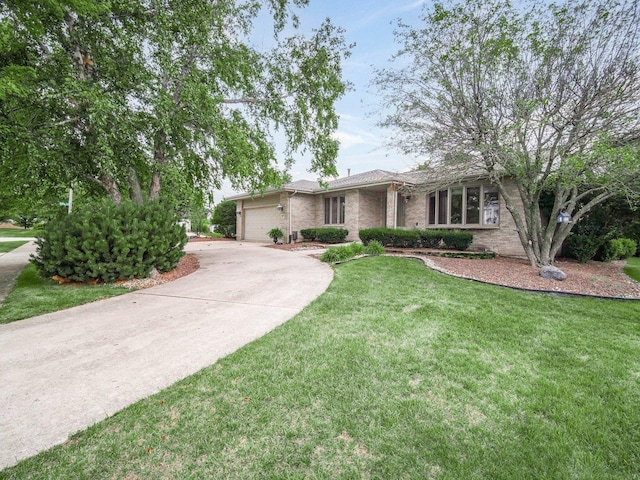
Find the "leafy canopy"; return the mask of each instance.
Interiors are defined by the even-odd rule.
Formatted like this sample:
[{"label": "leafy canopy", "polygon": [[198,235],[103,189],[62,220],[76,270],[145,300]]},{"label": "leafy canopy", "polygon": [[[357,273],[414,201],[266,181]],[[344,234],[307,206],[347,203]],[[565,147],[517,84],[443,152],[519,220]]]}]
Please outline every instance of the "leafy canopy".
[{"label": "leafy canopy", "polygon": [[[259,190],[281,183],[295,156],[307,153],[311,159],[311,170],[321,177],[334,175],[338,144],[331,136],[339,121],[333,105],[348,87],[341,78],[341,62],[349,53],[340,29],[327,20],[307,35],[300,33],[294,10],[307,4],[305,0],[171,2],[167,0],[123,1],[49,0],[45,2],[9,1],[0,3],[0,133],[0,172],[9,174],[0,189],[9,196],[38,182],[48,184],[54,192],[60,185],[81,184],[86,191],[109,196],[118,202],[126,196],[139,201],[160,196],[166,179],[181,176],[185,181],[165,183],[178,188],[184,196],[219,186],[225,177],[236,189]],[[273,25],[273,48],[256,48],[251,37],[255,23],[269,17]]]}]

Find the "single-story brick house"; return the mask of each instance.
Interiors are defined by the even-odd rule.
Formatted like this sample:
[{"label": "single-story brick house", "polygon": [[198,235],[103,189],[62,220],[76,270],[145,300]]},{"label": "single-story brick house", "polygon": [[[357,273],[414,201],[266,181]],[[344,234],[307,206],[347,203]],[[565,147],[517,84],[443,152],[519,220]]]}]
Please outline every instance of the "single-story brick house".
[{"label": "single-story brick house", "polygon": [[[357,242],[359,229],[377,227],[429,229],[427,228],[471,230],[475,237],[471,249],[489,250],[502,255],[524,255],[515,224],[495,186],[489,180],[481,181],[476,177],[471,181],[432,190],[419,188],[420,193],[411,192],[411,187],[427,184],[424,171],[397,173],[381,170],[375,170],[330,181],[326,188],[313,181],[301,180],[285,184],[280,190],[269,190],[259,197],[246,193],[232,196],[227,199],[236,202],[237,240],[270,241],[266,233],[276,226],[285,233],[285,243],[297,235],[297,242],[302,241],[299,230],[316,227],[342,227],[350,231],[347,240]],[[520,199],[516,193],[513,198]]]}]

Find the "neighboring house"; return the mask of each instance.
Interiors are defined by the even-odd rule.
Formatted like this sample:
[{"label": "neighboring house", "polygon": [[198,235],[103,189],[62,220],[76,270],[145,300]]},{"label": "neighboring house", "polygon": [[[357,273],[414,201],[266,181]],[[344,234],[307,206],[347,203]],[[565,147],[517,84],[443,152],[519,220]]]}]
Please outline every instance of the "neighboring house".
[{"label": "neighboring house", "polygon": [[502,255],[524,255],[514,222],[496,188],[488,181],[471,181],[431,191],[421,188],[419,193],[411,192],[411,187],[429,184],[424,171],[397,173],[381,170],[375,170],[330,181],[325,189],[317,182],[303,180],[285,184],[282,189],[266,191],[262,196],[253,198],[251,194],[243,194],[227,197],[236,203],[237,222],[236,237],[240,240],[269,242],[267,232],[276,226],[285,233],[285,243],[297,236],[297,242],[302,241],[299,230],[315,227],[343,227],[349,231],[348,240],[357,242],[359,229],[378,227],[427,229],[428,228],[470,230],[475,235],[471,249],[492,251]]}]

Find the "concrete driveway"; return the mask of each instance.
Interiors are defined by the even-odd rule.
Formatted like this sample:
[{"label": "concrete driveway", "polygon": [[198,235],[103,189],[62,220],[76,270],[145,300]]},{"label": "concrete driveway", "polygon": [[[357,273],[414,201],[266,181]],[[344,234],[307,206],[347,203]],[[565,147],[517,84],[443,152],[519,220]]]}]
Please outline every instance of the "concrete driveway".
[{"label": "concrete driveway", "polygon": [[197,272],[167,284],[78,307],[0,326],[0,469],[66,440],[68,436],[101,420],[140,399],[146,397],[211,364],[290,319],[325,290],[333,278],[333,271],[329,266],[301,252],[285,252],[246,242],[200,242],[187,244],[187,251],[196,253],[201,266]]}]

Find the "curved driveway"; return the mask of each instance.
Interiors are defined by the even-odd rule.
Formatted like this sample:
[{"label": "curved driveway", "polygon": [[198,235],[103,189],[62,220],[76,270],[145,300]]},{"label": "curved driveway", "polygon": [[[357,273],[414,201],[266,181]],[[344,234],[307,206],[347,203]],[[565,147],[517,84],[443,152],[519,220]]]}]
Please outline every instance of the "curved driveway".
[{"label": "curved driveway", "polygon": [[290,319],[326,289],[333,277],[332,268],[300,252],[286,252],[244,242],[200,242],[187,244],[187,251],[196,253],[201,268],[195,273],[166,284],[94,303],[5,325],[0,325],[0,469],[66,440],[68,436],[167,386],[211,364]]}]

